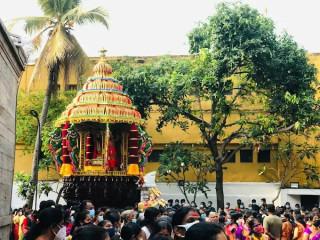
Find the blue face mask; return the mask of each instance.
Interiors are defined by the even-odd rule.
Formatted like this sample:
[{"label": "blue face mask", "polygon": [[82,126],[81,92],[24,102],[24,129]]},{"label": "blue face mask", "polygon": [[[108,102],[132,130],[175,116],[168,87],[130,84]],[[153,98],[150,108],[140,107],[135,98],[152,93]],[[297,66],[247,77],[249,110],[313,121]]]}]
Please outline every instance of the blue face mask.
[{"label": "blue face mask", "polygon": [[70,221],[72,224],[74,221],[74,216],[71,216]]},{"label": "blue face mask", "polygon": [[96,210],[93,209],[89,210],[89,214],[91,218],[92,217],[95,215],[95,211]]},{"label": "blue face mask", "polygon": [[206,214],[201,214],[201,218],[204,219],[206,218]]},{"label": "blue face mask", "polygon": [[109,228],[108,231],[110,239],[111,238],[115,235],[115,229],[113,228]]},{"label": "blue face mask", "polygon": [[132,223],[136,223],[137,221],[137,219],[132,219]]},{"label": "blue face mask", "polygon": [[119,228],[115,228],[114,230],[116,234],[117,233],[119,232]]}]

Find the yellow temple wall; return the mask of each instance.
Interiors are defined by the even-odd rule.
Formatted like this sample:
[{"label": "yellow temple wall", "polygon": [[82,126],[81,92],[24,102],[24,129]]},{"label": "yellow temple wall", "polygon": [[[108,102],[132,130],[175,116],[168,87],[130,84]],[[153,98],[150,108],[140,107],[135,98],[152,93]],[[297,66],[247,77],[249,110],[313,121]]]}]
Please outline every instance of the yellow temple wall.
[{"label": "yellow temple wall", "polygon": [[[253,151],[253,162],[248,163],[240,162],[240,152],[235,153],[235,163],[228,163],[224,165],[227,169],[224,172],[224,182],[269,182],[278,181],[277,174],[282,171],[274,159],[276,148],[277,147],[272,147],[270,151],[270,163],[262,163],[258,163],[257,156],[257,152]],[[171,142],[182,141],[188,146],[195,145],[202,143],[199,130],[196,125],[190,125],[189,129],[185,132],[176,126],[169,125],[163,128],[161,133],[156,131],[156,121],[159,116],[159,112],[154,108],[146,125],[148,134],[152,136],[155,151],[163,149],[165,145]],[[22,171],[27,172],[31,171],[32,159],[32,153],[24,154],[23,151],[24,146],[21,144],[17,144],[16,147],[15,168],[15,172]],[[34,66],[28,66],[20,81],[20,89],[27,89],[29,80],[31,76]],[[51,179],[49,180],[59,179],[59,175],[54,170],[50,170],[48,175],[44,172],[40,172],[39,179],[44,180]],[[266,175],[258,176],[258,169],[263,167],[264,164],[265,164],[269,167],[277,169],[277,171],[271,172]],[[320,70],[320,54],[309,54],[310,61]],[[44,81],[36,81],[31,89],[33,91],[46,88],[47,82],[46,80]],[[159,166],[159,162],[149,162],[146,166],[146,173],[156,171]],[[251,104],[247,103],[243,108],[249,111],[261,112],[261,107],[257,104]],[[301,186],[307,183],[304,178],[298,177],[290,181],[299,181]],[[215,173],[208,175],[208,181],[215,181]],[[69,84],[78,84],[74,76],[69,79]],[[239,116],[232,114],[228,121],[230,122],[235,120]],[[277,144],[277,138],[274,138],[270,141],[276,146]],[[66,86],[61,78],[59,81],[60,86]],[[204,109],[210,109],[205,102],[202,105]],[[209,111],[205,116],[205,118],[209,118]],[[317,160],[320,160],[320,152],[317,156]],[[230,147],[235,149],[236,143]],[[316,78],[320,79],[319,72]],[[229,128],[228,131],[234,130],[234,128]],[[190,175],[189,180],[194,180]],[[60,87],[62,91],[65,87]],[[309,141],[315,142],[315,139]]]}]

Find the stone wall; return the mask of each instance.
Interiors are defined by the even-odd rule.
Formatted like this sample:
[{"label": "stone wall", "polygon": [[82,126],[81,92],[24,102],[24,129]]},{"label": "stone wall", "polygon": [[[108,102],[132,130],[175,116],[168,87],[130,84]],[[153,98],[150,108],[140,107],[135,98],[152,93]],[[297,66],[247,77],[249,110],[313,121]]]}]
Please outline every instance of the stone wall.
[{"label": "stone wall", "polygon": [[9,36],[9,34],[5,28],[3,23],[0,19],[0,98],[0,240],[5,240],[9,239],[10,227],[12,219],[10,212],[12,193],[15,147],[15,132],[16,110],[16,106],[17,92],[19,83],[19,79],[26,64],[26,57],[21,47],[16,47]]}]

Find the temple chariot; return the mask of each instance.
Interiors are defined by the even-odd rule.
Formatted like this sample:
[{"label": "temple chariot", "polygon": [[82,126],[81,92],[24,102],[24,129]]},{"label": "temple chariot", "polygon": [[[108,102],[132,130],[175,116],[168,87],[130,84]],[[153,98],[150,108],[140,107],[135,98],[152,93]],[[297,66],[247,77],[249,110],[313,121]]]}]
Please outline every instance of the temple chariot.
[{"label": "temple chariot", "polygon": [[102,49],[100,59],[93,69],[93,76],[89,77],[83,87],[56,122],[56,128],[50,135],[49,145],[57,170],[63,178],[63,197],[67,200],[81,200],[91,199],[96,206],[110,206],[123,207],[137,204],[140,200],[140,192],[139,188],[143,183],[144,168],[152,147],[151,137],[144,131],[142,126],[144,122],[140,114],[133,105],[129,97],[123,90],[118,81],[112,78],[112,69],[105,59],[105,50]]}]

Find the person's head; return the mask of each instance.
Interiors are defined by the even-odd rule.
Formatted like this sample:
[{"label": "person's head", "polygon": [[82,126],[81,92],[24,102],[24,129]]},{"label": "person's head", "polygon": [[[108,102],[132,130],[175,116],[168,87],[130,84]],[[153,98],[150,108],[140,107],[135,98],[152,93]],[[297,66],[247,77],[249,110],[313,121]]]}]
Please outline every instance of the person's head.
[{"label": "person's head", "polygon": [[79,210],[80,212],[85,210],[89,211],[90,216],[93,217],[95,214],[94,206],[92,202],[89,200],[83,200],[80,205]]},{"label": "person's head", "polygon": [[75,223],[74,221],[74,226],[77,227],[84,225],[90,224],[91,223],[91,219],[90,215],[88,211],[81,211],[83,212],[79,212],[76,214]]},{"label": "person's head", "polygon": [[110,238],[107,231],[103,228],[101,226],[89,225],[85,225],[87,226],[83,226],[77,229],[72,236],[72,240],[95,240],[110,240]]},{"label": "person's head", "polygon": [[256,199],[252,199],[251,203],[252,201],[252,205],[256,205]]},{"label": "person's head", "polygon": [[200,215],[198,211],[196,209],[187,207],[182,207],[175,212],[172,219],[172,225],[174,234],[177,239],[182,238],[185,236],[186,229],[191,224],[200,220]]},{"label": "person's head", "polygon": [[275,212],[275,206],[273,204],[269,204],[268,206],[267,204],[267,213],[270,214],[274,214]]},{"label": "person's head", "polygon": [[115,234],[115,229],[114,229],[112,224],[111,221],[107,220],[104,220],[100,222],[99,221],[98,226],[103,227],[107,232],[108,230],[109,237],[112,238]]},{"label": "person's head", "polygon": [[160,206],[159,209],[161,216],[166,215],[167,217],[168,213],[168,210],[164,207]]},{"label": "person's head", "polygon": [[219,216],[218,221],[219,224],[224,227],[226,223],[226,217],[224,216]]},{"label": "person's head", "polygon": [[179,199],[175,199],[175,205],[179,205]]},{"label": "person's head", "polygon": [[201,202],[200,204],[200,208],[206,208],[206,206],[205,202]]},{"label": "person's head", "polygon": [[217,239],[222,240],[226,240],[228,239],[224,231],[223,227],[222,227],[218,224],[206,222],[202,222],[195,224],[188,229],[185,236],[185,240],[200,240],[198,239],[205,240],[215,240]]},{"label": "person's head", "polygon": [[123,218],[124,223],[127,223],[132,221],[133,218],[134,220],[134,210],[126,210],[121,213],[122,220]]},{"label": "person's head", "polygon": [[158,220],[153,224],[152,229],[152,231],[151,236],[158,236],[156,235],[166,236],[170,237],[172,232],[172,228],[170,223],[164,220]]},{"label": "person's head", "polygon": [[266,200],[267,199],[263,198],[261,200],[262,205],[266,205]]},{"label": "person's head", "polygon": [[288,202],[286,202],[285,207],[286,209],[290,209],[290,203]]},{"label": "person's head", "polygon": [[300,209],[300,206],[297,202],[295,205],[295,209]]},{"label": "person's head", "polygon": [[236,212],[233,212],[231,213],[230,214],[231,223],[233,224],[237,224],[238,219],[242,217],[241,213]]},{"label": "person's head", "polygon": [[260,233],[260,234],[264,232],[264,230],[262,226],[261,225],[261,224],[257,219],[253,218],[249,221],[249,224],[248,224],[251,230],[250,234],[255,233]]},{"label": "person's head", "polygon": [[42,235],[52,236],[52,239],[57,235],[61,228],[63,228],[63,213],[61,210],[54,208],[46,208],[39,214],[38,219],[32,227],[31,227],[26,236],[26,240],[32,240],[37,238]]},{"label": "person's head", "polygon": [[316,220],[313,222],[313,226],[317,229],[319,229],[320,224],[320,220]]},{"label": "person's head", "polygon": [[185,204],[185,199],[181,199],[180,201],[181,205]]},{"label": "person's head", "polygon": [[152,226],[157,219],[161,217],[160,212],[158,209],[153,207],[150,207],[146,209],[144,213],[144,219],[141,223],[140,225],[143,226],[147,226],[152,227]]},{"label": "person's head", "polygon": [[97,209],[99,210],[95,211],[95,220],[96,222],[100,222],[103,221],[104,211],[100,210],[102,209]]},{"label": "person's head", "polygon": [[195,201],[191,201],[191,207],[197,207],[197,205]]},{"label": "person's head", "polygon": [[237,206],[240,206],[241,203],[241,199],[238,199],[237,202]]},{"label": "person's head", "polygon": [[253,217],[253,212],[249,210],[250,211],[246,211],[243,216],[244,223],[246,224],[250,223],[249,222]]},{"label": "person's head", "polygon": [[317,215],[319,214],[319,209],[316,207],[315,206],[312,210],[313,213]]},{"label": "person's head", "polygon": [[290,220],[290,215],[287,213],[285,213],[281,215],[282,221],[283,222],[291,221]]},{"label": "person's head", "polygon": [[104,214],[104,220],[108,220],[112,223],[114,228],[116,229],[120,228],[121,224],[120,217],[119,213],[116,211],[110,211],[112,210],[108,211],[108,212]]},{"label": "person's head", "polygon": [[142,232],[140,226],[137,224],[131,222],[124,225],[121,231],[121,238],[124,240],[138,240],[142,239]]},{"label": "person's head", "polygon": [[293,212],[292,216],[295,217],[296,215],[300,215],[301,213],[300,209],[298,208],[297,208],[293,210]]},{"label": "person's head", "polygon": [[296,215],[295,220],[295,221],[301,223],[305,228],[306,226],[306,224],[304,220],[304,216],[300,215]]},{"label": "person's head", "polygon": [[169,199],[168,202],[168,206],[172,206],[173,204],[173,199]]},{"label": "person's head", "polygon": [[210,207],[212,206],[212,201],[208,201],[208,202],[207,206]]},{"label": "person's head", "polygon": [[209,215],[210,222],[217,223],[218,221],[218,213],[214,212],[210,212]]},{"label": "person's head", "polygon": [[231,208],[230,207],[230,203],[228,202],[226,202],[225,207],[227,209]]}]

